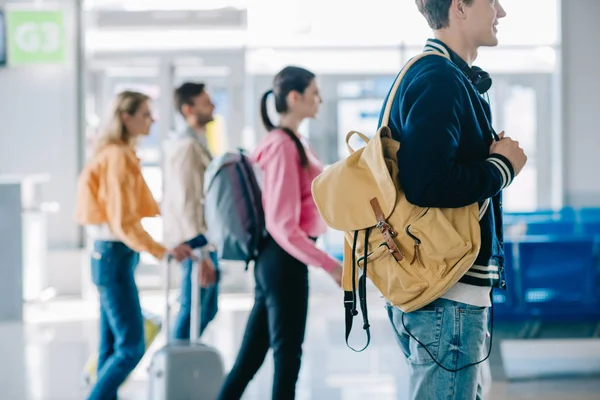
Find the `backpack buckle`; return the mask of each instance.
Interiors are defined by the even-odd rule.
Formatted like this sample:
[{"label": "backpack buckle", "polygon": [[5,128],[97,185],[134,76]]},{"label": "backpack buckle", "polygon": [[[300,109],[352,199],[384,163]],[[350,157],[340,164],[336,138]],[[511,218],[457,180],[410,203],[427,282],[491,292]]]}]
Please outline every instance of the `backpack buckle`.
[{"label": "backpack buckle", "polygon": [[397,232],[386,222],[383,220],[379,220],[376,226],[382,233],[383,233],[387,231],[390,235],[392,237],[393,237],[397,236]]}]

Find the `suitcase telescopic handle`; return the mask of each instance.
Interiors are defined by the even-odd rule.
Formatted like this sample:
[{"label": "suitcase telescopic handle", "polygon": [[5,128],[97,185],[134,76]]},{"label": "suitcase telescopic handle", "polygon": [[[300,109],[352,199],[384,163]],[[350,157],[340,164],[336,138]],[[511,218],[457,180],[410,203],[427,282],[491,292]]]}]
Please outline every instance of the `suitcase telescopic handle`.
[{"label": "suitcase telescopic handle", "polygon": [[196,260],[192,261],[191,280],[191,307],[190,330],[190,343],[194,343],[198,342],[199,338],[200,322],[200,309],[201,311],[200,302],[199,267],[200,263]]},{"label": "suitcase telescopic handle", "polygon": [[171,340],[170,329],[171,329],[170,324],[170,308],[169,295],[171,283],[171,264],[173,260],[172,256],[168,255],[166,258],[166,272],[165,291],[164,296],[165,294],[165,306],[164,319],[163,323],[165,327],[165,333],[167,344]]},{"label": "suitcase telescopic handle", "polygon": [[[191,305],[190,328],[190,342],[193,343],[199,341],[199,330],[200,314],[201,310],[200,303],[199,272],[199,262],[195,260],[192,262],[191,281]],[[171,341],[171,305],[169,301],[172,268],[171,266],[174,260],[172,256],[168,255],[166,259],[166,269],[165,296],[165,311],[164,315],[165,333],[167,342]]]}]

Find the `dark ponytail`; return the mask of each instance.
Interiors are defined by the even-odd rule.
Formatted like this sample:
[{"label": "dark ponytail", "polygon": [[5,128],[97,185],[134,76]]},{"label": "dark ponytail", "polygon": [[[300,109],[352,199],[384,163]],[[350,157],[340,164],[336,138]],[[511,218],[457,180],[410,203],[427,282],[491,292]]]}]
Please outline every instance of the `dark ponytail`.
[{"label": "dark ponytail", "polygon": [[[315,74],[301,67],[287,66],[274,77],[274,89],[268,91],[262,96],[260,109],[262,121],[267,131],[271,131],[277,128],[271,121],[268,115],[267,106],[267,100],[269,95],[274,93],[275,99],[275,105],[277,113],[284,113],[288,111],[287,98],[288,94],[292,91],[296,91],[302,94],[315,78]],[[309,165],[307,153],[305,148],[295,132],[286,127],[278,127],[284,132],[293,140],[297,148],[299,154],[301,166],[306,169]]]},{"label": "dark ponytail", "polygon": [[263,124],[264,125],[266,130],[270,132],[276,128],[268,116],[267,103],[268,96],[273,93],[273,90],[268,90],[262,97],[260,106],[261,116]]},{"label": "dark ponytail", "polygon": [[301,166],[305,169],[307,169],[309,165],[308,159],[305,148],[302,143],[298,137],[293,131],[288,128],[284,127],[279,128],[286,133],[294,142],[297,148],[299,154]]}]

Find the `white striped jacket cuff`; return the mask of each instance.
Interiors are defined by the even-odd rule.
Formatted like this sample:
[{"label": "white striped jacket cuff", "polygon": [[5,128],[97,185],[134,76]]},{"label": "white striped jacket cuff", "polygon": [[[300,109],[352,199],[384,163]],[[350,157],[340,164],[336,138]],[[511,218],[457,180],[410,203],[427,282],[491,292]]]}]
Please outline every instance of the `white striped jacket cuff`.
[{"label": "white striped jacket cuff", "polygon": [[510,185],[514,179],[514,171],[508,159],[501,155],[497,154],[493,154],[486,160],[496,167],[499,171],[503,182],[502,189],[504,189]]}]

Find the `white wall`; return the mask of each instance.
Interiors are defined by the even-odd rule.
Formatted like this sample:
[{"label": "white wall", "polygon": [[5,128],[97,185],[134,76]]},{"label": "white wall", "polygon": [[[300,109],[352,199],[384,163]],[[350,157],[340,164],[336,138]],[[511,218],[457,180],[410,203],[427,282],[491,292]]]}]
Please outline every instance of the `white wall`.
[{"label": "white wall", "polygon": [[600,206],[600,168],[596,162],[600,156],[600,81],[596,72],[600,64],[600,0],[562,0],[562,53],[563,75],[563,139],[565,204],[577,206]]},{"label": "white wall", "polygon": [[[79,294],[81,290],[81,260],[76,255],[80,240],[80,231],[73,219],[76,191],[76,180],[79,169],[80,146],[79,111],[81,90],[78,57],[82,53],[78,51],[80,38],[77,34],[77,5],[81,0],[56,0],[51,3],[64,6],[68,55],[67,64],[60,66],[0,67],[0,174],[25,174],[50,173],[50,182],[41,185],[40,201],[59,203],[60,209],[57,213],[49,214],[47,225],[49,250],[44,269],[37,277],[43,279],[42,286],[53,287],[60,294]],[[27,4],[35,1],[20,1],[0,0],[0,8],[10,4]],[[34,2],[44,6],[45,2]]]},{"label": "white wall", "polygon": [[[74,247],[79,245],[79,231],[73,220],[76,189],[76,180],[79,167],[79,140],[81,133],[78,127],[78,92],[77,43],[75,9],[76,0],[60,0],[52,3],[64,5],[67,11],[65,18],[69,53],[68,62],[63,66],[8,67],[0,69],[0,174],[49,173],[51,181],[42,186],[42,201],[59,202],[60,212],[51,215],[48,224],[49,247]],[[31,1],[14,1],[0,0],[0,5],[32,3]]]}]

